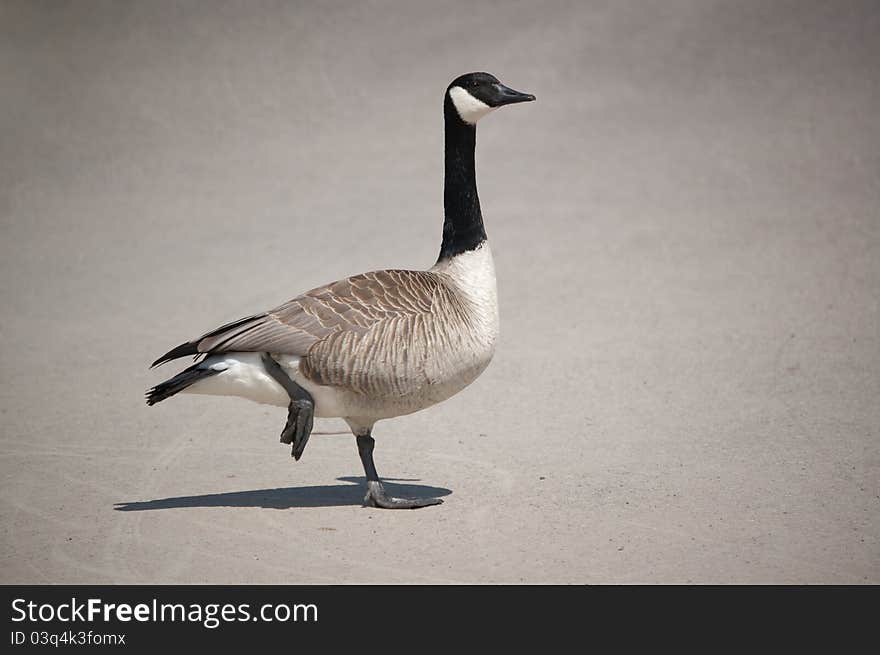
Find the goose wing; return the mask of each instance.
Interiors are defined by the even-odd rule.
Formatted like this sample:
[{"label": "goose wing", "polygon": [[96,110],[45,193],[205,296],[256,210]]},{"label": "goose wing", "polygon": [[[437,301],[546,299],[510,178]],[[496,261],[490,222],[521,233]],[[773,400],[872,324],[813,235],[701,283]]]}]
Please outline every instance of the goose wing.
[{"label": "goose wing", "polygon": [[[243,318],[220,327],[173,349],[155,361],[153,367],[182,356],[234,351],[265,352],[304,356],[318,343],[332,341],[336,346],[358,342],[379,325],[393,323],[398,329],[416,317],[430,312],[434,298],[442,284],[438,275],[427,271],[383,270],[356,275],[309,291],[267,312]],[[313,374],[322,378],[318,369],[314,369]]]}]

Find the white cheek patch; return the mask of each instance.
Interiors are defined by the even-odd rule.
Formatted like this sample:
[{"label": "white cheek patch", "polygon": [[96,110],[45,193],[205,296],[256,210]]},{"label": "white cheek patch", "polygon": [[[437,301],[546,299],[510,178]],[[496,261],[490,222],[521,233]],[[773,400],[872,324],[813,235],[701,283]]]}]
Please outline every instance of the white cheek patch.
[{"label": "white cheek patch", "polygon": [[461,87],[455,86],[450,89],[449,93],[456,110],[463,121],[470,124],[474,124],[481,118],[489,113],[494,109],[478,99]]}]

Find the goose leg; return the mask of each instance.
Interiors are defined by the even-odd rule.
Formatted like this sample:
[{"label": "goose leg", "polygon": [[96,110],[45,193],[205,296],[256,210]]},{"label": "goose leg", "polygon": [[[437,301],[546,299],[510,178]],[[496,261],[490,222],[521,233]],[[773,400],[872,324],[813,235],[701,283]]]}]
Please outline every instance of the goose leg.
[{"label": "goose leg", "polygon": [[442,499],[437,498],[417,499],[404,499],[391,496],[387,494],[378,476],[373,459],[374,440],[370,434],[356,436],[359,453],[367,479],[367,492],[364,498],[364,505],[388,509],[413,509],[443,503]]},{"label": "goose leg", "polygon": [[311,395],[289,377],[275,360],[267,353],[262,353],[261,358],[268,374],[286,390],[290,398],[287,422],[280,436],[280,442],[292,445],[291,455],[298,461],[302,455],[312,431],[314,416],[314,403]]}]

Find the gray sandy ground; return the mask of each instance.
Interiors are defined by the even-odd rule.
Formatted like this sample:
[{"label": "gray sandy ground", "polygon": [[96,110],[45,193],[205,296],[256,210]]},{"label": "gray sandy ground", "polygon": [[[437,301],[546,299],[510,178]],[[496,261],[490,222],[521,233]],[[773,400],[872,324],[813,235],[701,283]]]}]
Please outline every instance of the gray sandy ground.
[{"label": "gray sandy ground", "polygon": [[[880,582],[880,164],[879,11],[873,2],[588,2],[283,3],[21,2],[0,4],[0,412],[0,583],[595,582]],[[503,333],[494,363],[473,386],[440,407],[377,425],[377,466],[407,494],[443,494],[445,505],[419,511],[391,512],[360,508],[362,471],[352,436],[314,436],[299,464],[277,440],[286,412],[238,400],[184,396],[148,409],[142,392],[177,369],[146,370],[151,359],[191,336],[339,277],[380,267],[429,267],[439,247],[442,161],[441,93],[451,78],[469,70],[488,70],[539,101],[498,111],[479,126],[478,173],[484,212],[498,267]],[[316,429],[333,432],[342,424],[323,420]]]}]

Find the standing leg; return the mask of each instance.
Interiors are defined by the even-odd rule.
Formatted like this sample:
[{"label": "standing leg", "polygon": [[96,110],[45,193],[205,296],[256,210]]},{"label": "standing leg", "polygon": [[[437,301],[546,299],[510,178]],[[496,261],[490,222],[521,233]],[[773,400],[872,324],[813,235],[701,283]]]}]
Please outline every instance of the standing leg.
[{"label": "standing leg", "polygon": [[311,395],[289,377],[275,360],[267,353],[262,353],[261,358],[267,373],[286,390],[290,398],[288,417],[287,422],[281,434],[280,441],[286,444],[292,444],[291,455],[298,461],[302,455],[312,431],[314,415],[314,403]]},{"label": "standing leg", "polygon": [[358,449],[367,479],[367,491],[364,501],[364,505],[389,509],[413,509],[443,503],[441,499],[437,498],[417,499],[405,499],[388,496],[377,473],[373,459],[374,440],[368,433],[363,435],[356,435]]}]

